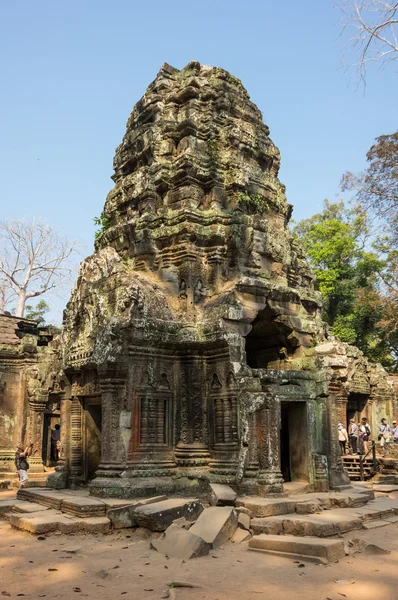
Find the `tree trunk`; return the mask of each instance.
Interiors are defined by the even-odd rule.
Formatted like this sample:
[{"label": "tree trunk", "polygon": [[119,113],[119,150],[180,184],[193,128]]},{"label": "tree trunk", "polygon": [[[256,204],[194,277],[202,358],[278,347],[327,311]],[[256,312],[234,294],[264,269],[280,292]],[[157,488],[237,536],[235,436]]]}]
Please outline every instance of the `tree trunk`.
[{"label": "tree trunk", "polygon": [[18,301],[15,315],[18,317],[23,318],[25,308],[26,296],[26,290],[22,288],[19,292],[18,297]]}]

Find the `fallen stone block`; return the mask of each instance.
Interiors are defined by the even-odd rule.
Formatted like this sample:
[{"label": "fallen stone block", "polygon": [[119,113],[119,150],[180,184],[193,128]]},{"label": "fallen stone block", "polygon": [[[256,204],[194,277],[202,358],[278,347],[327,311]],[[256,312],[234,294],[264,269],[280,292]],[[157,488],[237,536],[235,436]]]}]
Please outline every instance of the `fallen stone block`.
[{"label": "fallen stone block", "polygon": [[211,545],[195,534],[173,523],[167,529],[163,537],[157,540],[153,540],[150,545],[154,549],[169,557],[174,557],[186,560],[197,557],[207,555],[211,549]]},{"label": "fallen stone block", "polygon": [[250,532],[239,527],[238,528],[232,536],[230,541],[233,543],[242,543],[251,539],[251,537],[252,537]]},{"label": "fallen stone block", "polygon": [[251,520],[254,516],[252,512],[247,508],[243,506],[237,506],[236,505],[235,510],[238,515],[241,513],[248,515]]},{"label": "fallen stone block", "polygon": [[118,529],[134,527],[138,524],[134,516],[134,510],[138,507],[135,503],[134,505],[128,505],[110,509],[108,509],[107,513],[107,517],[111,523],[114,529]]},{"label": "fallen stone block", "polygon": [[190,531],[203,539],[215,548],[223,544],[229,540],[237,529],[238,519],[236,513],[232,507],[211,507],[204,510],[199,517],[195,524],[191,527]]},{"label": "fallen stone block", "polygon": [[117,529],[128,528],[137,526],[137,522],[134,516],[134,510],[140,506],[151,504],[167,500],[167,496],[163,495],[145,499],[141,499],[133,501],[119,500],[117,502],[114,500],[107,500],[103,502],[107,508],[106,514],[112,524],[113,528]]},{"label": "fallen stone block", "polygon": [[217,484],[211,483],[210,485],[211,491],[209,501],[212,506],[234,506],[237,497],[237,493],[233,489],[226,485]]},{"label": "fallen stone block", "polygon": [[355,538],[349,541],[350,554],[363,553],[369,555],[381,555],[390,554],[390,551],[372,543],[369,543],[365,540],[359,538]]},{"label": "fallen stone block", "polygon": [[238,515],[238,524],[239,528],[241,528],[245,530],[250,531],[250,522],[251,520],[249,516],[245,514],[241,513],[239,514]]},{"label": "fallen stone block", "polygon": [[335,539],[320,539],[312,537],[277,536],[261,534],[252,538],[249,542],[249,549],[253,550],[290,558],[304,559],[308,561],[325,563],[329,562],[333,562],[345,556],[344,541]]},{"label": "fallen stone block", "polygon": [[178,498],[172,498],[164,501],[137,507],[133,513],[138,525],[142,527],[146,527],[154,531],[165,531],[170,524],[176,519],[180,517],[184,517],[189,521],[195,520],[203,510],[201,503],[197,500]]},{"label": "fallen stone block", "polygon": [[192,526],[195,523],[192,521],[188,521],[185,517],[181,517],[173,521],[173,525],[174,524],[182,528],[189,530]]}]

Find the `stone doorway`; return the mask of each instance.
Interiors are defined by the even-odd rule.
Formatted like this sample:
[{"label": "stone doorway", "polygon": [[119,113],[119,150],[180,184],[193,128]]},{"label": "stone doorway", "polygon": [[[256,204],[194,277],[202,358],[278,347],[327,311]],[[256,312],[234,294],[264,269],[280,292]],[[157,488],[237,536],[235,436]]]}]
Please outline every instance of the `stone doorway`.
[{"label": "stone doorway", "polygon": [[359,422],[364,411],[368,400],[368,396],[364,394],[354,393],[350,393],[348,397],[346,409],[346,422],[347,427],[351,418],[355,418],[356,422]]},{"label": "stone doorway", "polygon": [[52,432],[55,428],[55,424],[60,424],[60,414],[54,414],[44,413],[43,434],[43,445],[42,449],[43,463],[46,466],[54,466],[56,462],[51,441]]},{"label": "stone doorway", "polygon": [[299,481],[308,481],[309,475],[308,429],[307,410],[307,403],[304,401],[281,401],[281,408],[280,435],[280,446],[281,470],[284,482]]},{"label": "stone doorway", "polygon": [[101,440],[102,418],[102,410],[100,397],[94,397],[84,399],[83,424],[84,439],[83,442],[83,474],[85,482],[93,479],[101,460]]}]

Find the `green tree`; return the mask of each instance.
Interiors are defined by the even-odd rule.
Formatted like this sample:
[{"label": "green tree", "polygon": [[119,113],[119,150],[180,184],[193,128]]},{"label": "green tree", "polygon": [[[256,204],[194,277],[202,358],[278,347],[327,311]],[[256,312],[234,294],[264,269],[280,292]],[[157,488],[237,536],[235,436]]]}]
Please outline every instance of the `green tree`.
[{"label": "green tree", "polygon": [[26,313],[24,318],[37,321],[41,325],[45,325],[45,315],[50,309],[49,305],[43,300],[40,300],[36,306],[28,305],[25,306]]},{"label": "green tree", "polygon": [[385,279],[388,272],[386,260],[377,244],[372,242],[372,230],[367,213],[359,204],[348,210],[342,201],[331,203],[325,200],[323,212],[302,221],[295,226],[293,233],[299,238],[305,249],[316,274],[318,288],[321,292],[324,303],[324,318],[338,339],[357,346],[370,358],[381,362],[386,366],[392,366],[396,362],[392,345],[388,333],[382,325],[385,314]]}]

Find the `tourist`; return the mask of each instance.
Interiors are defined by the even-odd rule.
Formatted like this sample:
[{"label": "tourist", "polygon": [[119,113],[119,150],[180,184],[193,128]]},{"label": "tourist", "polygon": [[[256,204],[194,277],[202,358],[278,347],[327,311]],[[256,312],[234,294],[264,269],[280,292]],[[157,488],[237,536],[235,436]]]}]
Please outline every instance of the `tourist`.
[{"label": "tourist", "polygon": [[351,418],[349,426],[348,435],[352,452],[352,454],[357,454],[358,450],[357,444],[358,440],[358,435],[359,431],[358,426],[355,419]]},{"label": "tourist", "polygon": [[55,462],[58,462],[59,458],[61,442],[60,441],[60,425],[56,423],[54,431],[53,429],[52,432],[51,437],[52,457]]},{"label": "tourist", "polygon": [[360,426],[359,427],[360,449],[360,454],[367,454],[369,450],[367,441],[368,442],[370,438],[371,433],[371,429],[367,421],[367,417],[362,417]]},{"label": "tourist", "polygon": [[17,450],[15,454],[15,464],[20,480],[20,489],[24,489],[28,481],[28,474],[29,464],[27,459],[32,453],[33,447],[33,443],[30,443],[29,446],[24,449],[23,443],[17,443]]},{"label": "tourist", "polygon": [[382,418],[381,423],[378,428],[378,440],[380,444],[382,451],[383,457],[387,454],[390,441],[391,441],[391,429],[387,422],[386,418]]},{"label": "tourist", "polygon": [[398,444],[398,429],[397,422],[394,420],[392,423],[392,427],[391,431],[394,443]]},{"label": "tourist", "polygon": [[348,440],[348,435],[346,430],[343,424],[339,422],[338,427],[338,437],[340,446],[341,454],[341,455],[345,455],[346,453],[346,444]]}]

